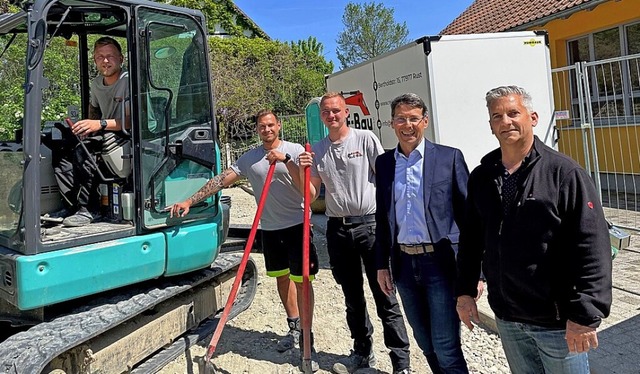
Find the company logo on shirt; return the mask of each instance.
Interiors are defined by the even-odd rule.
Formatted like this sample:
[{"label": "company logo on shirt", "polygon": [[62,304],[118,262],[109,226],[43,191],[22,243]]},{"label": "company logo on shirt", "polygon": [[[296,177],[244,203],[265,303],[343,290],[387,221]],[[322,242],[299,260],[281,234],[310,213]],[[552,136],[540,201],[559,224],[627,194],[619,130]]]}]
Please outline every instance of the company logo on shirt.
[{"label": "company logo on shirt", "polygon": [[363,157],[363,155],[360,151],[356,151],[354,152],[348,153],[347,156],[350,160],[351,159],[358,157]]}]

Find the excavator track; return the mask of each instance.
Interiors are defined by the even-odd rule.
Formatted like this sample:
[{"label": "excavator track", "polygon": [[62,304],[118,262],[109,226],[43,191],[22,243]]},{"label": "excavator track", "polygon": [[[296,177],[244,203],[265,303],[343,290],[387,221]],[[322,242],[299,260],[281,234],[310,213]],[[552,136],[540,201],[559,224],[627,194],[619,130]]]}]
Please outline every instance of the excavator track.
[{"label": "excavator track", "polygon": [[[162,279],[112,291],[70,312],[34,326],[28,330],[13,335],[0,344],[0,372],[9,374],[42,373],[56,372],[91,373],[95,372],[106,373],[123,371],[116,368],[112,370],[92,367],[95,358],[91,356],[96,345],[105,345],[105,342],[90,344],[124,325],[144,324],[144,318],[179,297],[198,292],[211,292],[212,288],[204,288],[222,278],[233,278],[242,257],[242,253],[221,253],[213,264],[208,268],[181,276]],[[170,347],[155,353],[155,366],[152,361],[150,366],[158,368],[158,363],[167,362],[169,355],[175,357],[185,350],[171,349],[171,345],[186,347],[184,341],[194,340],[195,331],[202,330],[199,326],[215,326],[215,320],[210,320],[224,305],[226,299],[214,301],[215,306],[208,318],[194,326],[187,333],[188,338],[176,339],[181,336],[174,336],[165,345]],[[254,261],[249,261],[243,277],[242,284],[231,313],[234,316],[249,307],[255,295],[257,282],[257,273]],[[129,357],[123,358],[128,361],[125,371],[130,371],[144,363],[149,356],[136,361]],[[122,358],[110,358],[116,362]],[[81,348],[88,345],[93,348]]]},{"label": "excavator track", "polygon": [[[202,323],[196,330],[183,336],[178,339],[170,346],[160,351],[133,369],[130,374],[144,374],[155,373],[167,365],[172,361],[191,347],[199,342],[211,337],[218,325],[219,319],[217,314],[216,318],[211,319]],[[229,316],[233,318],[237,313]]]}]

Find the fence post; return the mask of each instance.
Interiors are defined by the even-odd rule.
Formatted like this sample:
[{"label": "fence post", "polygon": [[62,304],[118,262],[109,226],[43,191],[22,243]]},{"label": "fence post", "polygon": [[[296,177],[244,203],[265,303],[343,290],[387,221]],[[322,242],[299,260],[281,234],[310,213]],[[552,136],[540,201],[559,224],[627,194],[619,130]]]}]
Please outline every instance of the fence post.
[{"label": "fence post", "polygon": [[[595,133],[593,110],[591,100],[592,93],[591,91],[588,71],[587,69],[586,62],[580,62],[580,69],[583,80],[584,86],[583,92],[586,105],[586,117],[583,117],[588,120],[589,128],[587,129],[589,136],[590,148],[593,159],[593,166],[594,180],[599,198],[602,202],[602,191],[600,171],[599,166]],[[585,149],[585,153],[589,151]],[[587,142],[585,138],[585,143]],[[587,158],[588,154],[586,154]]]}]

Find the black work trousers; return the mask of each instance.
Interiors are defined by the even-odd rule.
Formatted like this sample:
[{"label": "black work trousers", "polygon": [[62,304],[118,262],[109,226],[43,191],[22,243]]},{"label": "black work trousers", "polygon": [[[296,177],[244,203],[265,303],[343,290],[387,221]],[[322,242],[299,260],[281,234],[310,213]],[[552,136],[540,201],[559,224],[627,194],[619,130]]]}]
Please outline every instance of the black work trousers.
[{"label": "black work trousers", "polygon": [[408,336],[401,311],[395,295],[387,296],[383,293],[377,281],[377,271],[375,263],[374,245],[375,237],[375,223],[345,224],[338,218],[329,218],[327,226],[327,245],[332,273],[337,283],[341,285],[345,299],[347,323],[354,341],[354,351],[362,355],[368,355],[372,349],[372,339],[373,329],[367,310],[364,289],[363,265],[376,306],[378,316],[381,320],[383,328],[384,343],[389,350],[394,371],[408,368],[410,357]]},{"label": "black work trousers", "polygon": [[84,207],[94,212],[98,208],[99,200],[96,182],[95,183],[96,169],[89,157],[93,157],[95,162],[95,155],[100,152],[103,143],[102,136],[94,136],[83,139],[83,143],[91,155],[89,156],[76,139],[66,139],[65,143],[58,149],[53,149],[52,162],[55,176],[61,193],[71,208],[76,208]]}]

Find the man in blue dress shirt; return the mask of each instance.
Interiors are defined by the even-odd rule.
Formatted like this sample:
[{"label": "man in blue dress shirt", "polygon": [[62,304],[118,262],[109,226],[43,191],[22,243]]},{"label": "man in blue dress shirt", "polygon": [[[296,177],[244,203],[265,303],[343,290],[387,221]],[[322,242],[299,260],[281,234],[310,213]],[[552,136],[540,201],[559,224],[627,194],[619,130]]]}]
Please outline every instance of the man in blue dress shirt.
[{"label": "man in blue dress shirt", "polygon": [[386,294],[394,293],[394,281],[402,300],[405,315],[413,330],[415,339],[423,352],[433,373],[468,373],[460,342],[460,322],[456,310],[454,283],[456,276],[456,255],[459,227],[463,225],[464,207],[467,191],[468,169],[460,150],[432,143],[423,137],[428,124],[427,109],[422,99],[414,94],[405,94],[394,99],[391,105],[392,125],[399,142],[396,149],[379,156],[376,162],[376,203],[378,208],[376,214],[376,254],[379,284]]}]

